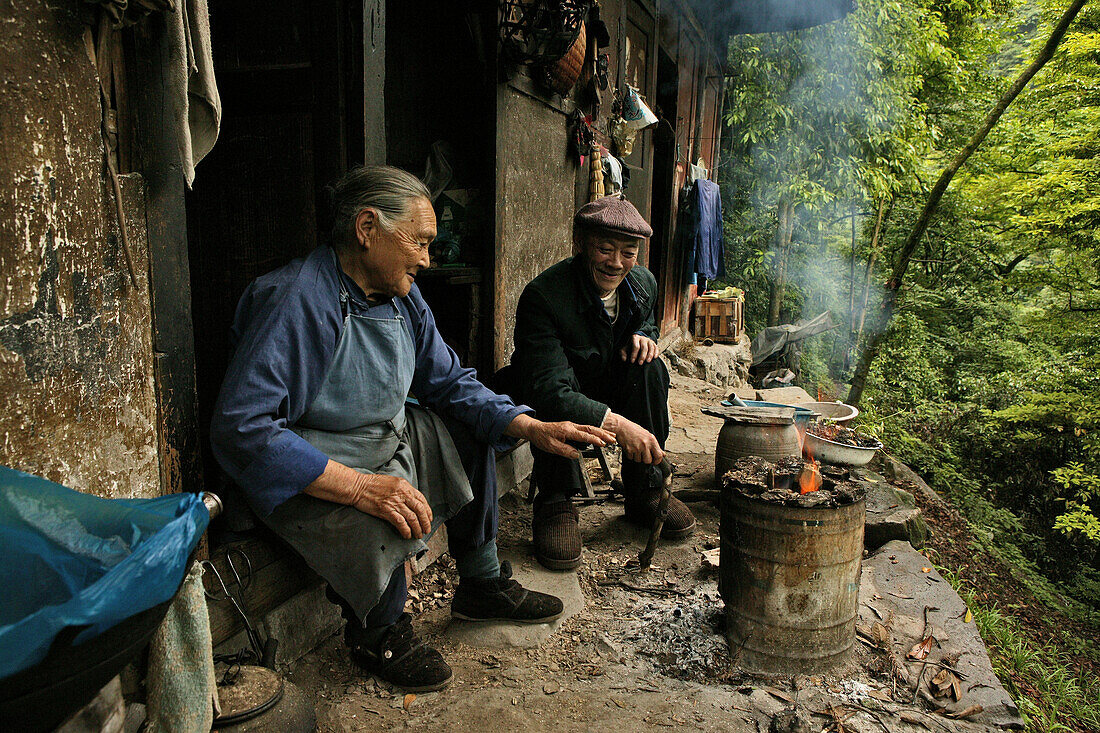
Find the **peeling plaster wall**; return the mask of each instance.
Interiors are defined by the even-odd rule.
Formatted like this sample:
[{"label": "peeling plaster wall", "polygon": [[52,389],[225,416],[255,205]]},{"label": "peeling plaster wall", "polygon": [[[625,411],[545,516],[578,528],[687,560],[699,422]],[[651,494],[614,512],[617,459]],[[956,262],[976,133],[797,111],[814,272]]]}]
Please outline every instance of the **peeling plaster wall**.
[{"label": "peeling plaster wall", "polygon": [[0,237],[0,464],[38,474],[79,490],[106,497],[154,496],[160,493],[144,199],[139,176],[124,178],[124,204],[138,287],[130,285],[115,219],[113,197],[104,175],[98,84],[95,69],[86,51],[79,3],[46,3],[21,0],[8,2],[0,20]]},{"label": "peeling plaster wall", "polygon": [[516,307],[524,286],[540,272],[571,253],[572,217],[575,206],[575,184],[578,166],[569,158],[567,120],[565,114],[516,90],[506,83],[498,86],[497,184],[495,302],[494,368],[501,368],[509,359],[512,351]]}]

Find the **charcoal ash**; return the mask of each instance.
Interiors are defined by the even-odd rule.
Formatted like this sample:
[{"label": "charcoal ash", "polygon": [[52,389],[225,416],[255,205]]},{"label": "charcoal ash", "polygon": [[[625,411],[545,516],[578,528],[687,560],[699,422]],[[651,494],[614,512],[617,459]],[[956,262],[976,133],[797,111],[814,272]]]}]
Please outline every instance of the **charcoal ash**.
[{"label": "charcoal ash", "polygon": [[[758,457],[740,458],[723,477],[723,491],[736,492],[746,497],[775,504],[807,508],[843,506],[854,503],[864,498],[865,488],[851,479],[850,471],[843,467],[823,465],[794,456],[786,456],[774,462]],[[811,483],[820,487],[803,494],[800,488],[800,480],[804,474],[808,475]]]},{"label": "charcoal ash", "polygon": [[651,659],[662,674],[679,679],[703,683],[726,682],[733,666],[724,632],[725,617],[724,606],[718,595],[716,587],[698,588],[691,595],[639,602],[632,612],[636,620],[624,638],[633,643],[636,652]]}]

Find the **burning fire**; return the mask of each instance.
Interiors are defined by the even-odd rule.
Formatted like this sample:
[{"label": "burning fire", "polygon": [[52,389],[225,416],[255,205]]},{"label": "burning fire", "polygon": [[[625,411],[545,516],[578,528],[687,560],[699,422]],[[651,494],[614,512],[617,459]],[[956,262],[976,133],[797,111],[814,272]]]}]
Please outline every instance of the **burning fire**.
[{"label": "burning fire", "polygon": [[808,444],[806,444],[805,456],[802,468],[798,476],[798,482],[800,494],[806,494],[816,491],[822,487],[822,478],[818,462],[813,457]]}]

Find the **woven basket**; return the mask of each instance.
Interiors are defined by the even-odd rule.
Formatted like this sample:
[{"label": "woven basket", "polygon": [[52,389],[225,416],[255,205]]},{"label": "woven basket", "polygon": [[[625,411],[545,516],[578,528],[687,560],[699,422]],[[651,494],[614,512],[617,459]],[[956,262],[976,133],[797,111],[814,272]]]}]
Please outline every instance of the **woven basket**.
[{"label": "woven basket", "polygon": [[586,49],[586,30],[584,24],[581,24],[578,37],[568,52],[560,59],[546,67],[547,82],[552,90],[563,96],[567,95],[576,83],[579,77],[584,64]]}]

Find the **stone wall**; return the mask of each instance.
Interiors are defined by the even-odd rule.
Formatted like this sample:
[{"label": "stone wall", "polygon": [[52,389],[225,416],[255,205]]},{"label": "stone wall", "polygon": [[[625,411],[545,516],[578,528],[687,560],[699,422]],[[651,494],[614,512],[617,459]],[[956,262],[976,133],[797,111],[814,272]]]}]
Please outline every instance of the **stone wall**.
[{"label": "stone wall", "polygon": [[96,71],[87,51],[80,3],[46,3],[18,0],[9,4],[0,25],[0,161],[0,321],[0,464],[35,473],[80,490],[107,497],[153,496],[160,493],[145,216],[140,176],[124,177],[124,206],[138,287],[130,283],[118,233],[113,194],[106,180],[100,129],[101,112]]},{"label": "stone wall", "polygon": [[520,91],[509,83],[498,85],[498,100],[496,248],[494,308],[494,368],[499,368],[509,361],[512,350],[516,308],[524,286],[543,270],[570,254],[577,165],[568,158],[567,115],[558,108]]}]

